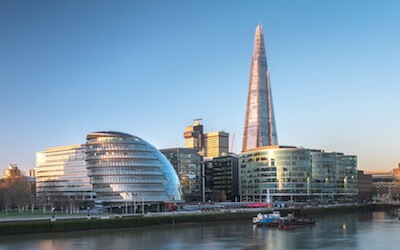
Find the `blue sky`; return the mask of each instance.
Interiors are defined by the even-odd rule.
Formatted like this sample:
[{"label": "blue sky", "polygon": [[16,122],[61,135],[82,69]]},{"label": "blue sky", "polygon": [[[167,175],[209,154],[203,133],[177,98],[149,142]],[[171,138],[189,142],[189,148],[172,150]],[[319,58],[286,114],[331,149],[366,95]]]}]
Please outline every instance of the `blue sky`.
[{"label": "blue sky", "polygon": [[196,118],[203,118],[206,131],[221,130],[236,134],[235,151],[240,152],[254,31],[258,22],[263,23],[280,144],[339,151],[359,155],[359,169],[394,169],[400,160],[400,97],[400,1],[159,1],[14,1],[2,0],[0,6],[0,169],[4,169],[10,163],[17,163],[24,171],[35,166],[35,153],[49,147],[83,143],[88,132],[103,130],[113,130],[127,132],[141,137],[159,148],[184,146],[183,131]]}]

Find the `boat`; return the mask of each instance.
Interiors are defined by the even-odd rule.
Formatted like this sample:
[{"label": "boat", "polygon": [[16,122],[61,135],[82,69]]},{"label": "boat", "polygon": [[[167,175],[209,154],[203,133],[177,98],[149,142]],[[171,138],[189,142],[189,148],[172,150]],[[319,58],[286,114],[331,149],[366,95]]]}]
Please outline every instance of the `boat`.
[{"label": "boat", "polygon": [[281,219],[280,212],[278,211],[274,211],[273,213],[269,214],[263,214],[259,213],[256,217],[253,217],[253,224],[257,225],[258,226],[267,226],[271,223],[273,223],[278,221]]},{"label": "boat", "polygon": [[314,219],[299,219],[293,216],[295,215],[291,214],[288,214],[288,216],[284,219],[278,221],[272,226],[276,226],[281,229],[288,229],[307,226],[312,226],[316,224],[316,220]]},{"label": "boat", "polygon": [[312,226],[316,224],[316,220],[312,219],[303,220],[299,219],[300,220],[288,221],[281,221],[281,222],[277,224],[278,228],[283,229],[288,229],[307,226]]}]

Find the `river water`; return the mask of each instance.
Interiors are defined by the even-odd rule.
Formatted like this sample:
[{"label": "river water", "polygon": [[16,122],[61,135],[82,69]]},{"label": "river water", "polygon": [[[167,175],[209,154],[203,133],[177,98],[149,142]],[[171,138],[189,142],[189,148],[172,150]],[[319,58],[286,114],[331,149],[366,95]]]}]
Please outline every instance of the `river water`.
[{"label": "river water", "polygon": [[286,230],[274,228],[254,228],[250,220],[244,220],[228,222],[213,222],[197,224],[178,224],[174,226],[165,226],[125,229],[99,230],[63,233],[8,236],[0,236],[0,249],[43,249],[47,250],[54,249],[60,250],[73,249],[105,249],[109,250],[130,249],[169,249],[174,250],[187,249],[191,250],[200,249],[224,249],[228,250],[241,249],[374,249],[378,250],[385,249],[400,249],[400,220],[384,212],[374,212],[372,213],[357,213],[334,215],[326,215],[317,217],[317,225],[313,227],[308,227]]}]

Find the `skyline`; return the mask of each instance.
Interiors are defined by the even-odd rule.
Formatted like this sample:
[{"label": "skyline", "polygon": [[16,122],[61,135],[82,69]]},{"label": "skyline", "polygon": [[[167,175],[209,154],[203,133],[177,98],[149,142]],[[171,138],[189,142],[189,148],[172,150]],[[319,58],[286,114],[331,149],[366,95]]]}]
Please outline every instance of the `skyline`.
[{"label": "skyline", "polygon": [[358,155],[359,169],[393,169],[399,161],[400,137],[396,126],[400,121],[396,113],[400,106],[398,94],[400,90],[399,79],[400,35],[398,29],[400,4],[394,1],[385,6],[369,1],[323,3],[314,1],[275,3],[254,2],[243,5],[236,3],[229,5],[211,2],[207,4],[176,2],[167,3],[121,2],[117,5],[105,2],[67,3],[63,4],[46,1],[17,3],[3,0],[0,4],[0,30],[4,36],[0,40],[0,112],[2,122],[0,126],[0,169],[4,170],[10,163],[15,163],[26,172],[35,165],[35,153],[51,147],[84,143],[86,134],[95,131],[113,130],[137,135],[159,148],[165,148],[184,145],[183,130],[196,118],[202,117],[206,132],[223,129],[231,135],[236,132],[235,153],[240,152],[243,127],[254,29],[259,21],[263,25],[274,98],[274,106],[281,145],[290,145],[324,149]]}]

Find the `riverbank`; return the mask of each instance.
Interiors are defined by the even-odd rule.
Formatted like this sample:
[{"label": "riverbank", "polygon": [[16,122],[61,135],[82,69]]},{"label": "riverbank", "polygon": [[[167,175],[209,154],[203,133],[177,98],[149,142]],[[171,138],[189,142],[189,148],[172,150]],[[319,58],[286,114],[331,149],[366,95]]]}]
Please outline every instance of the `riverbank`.
[{"label": "riverbank", "polygon": [[[177,212],[173,213],[151,214],[140,216],[126,216],[108,215],[86,218],[65,219],[61,218],[51,221],[51,219],[43,220],[21,221],[6,222],[0,223],[0,235],[22,234],[33,233],[39,233],[62,232],[100,229],[123,228],[173,224],[190,222],[194,223],[205,222],[230,221],[236,220],[249,219],[253,217],[259,212],[264,213],[271,212],[271,210],[247,209],[245,210],[228,210],[216,212],[209,212],[181,213]],[[282,215],[293,212],[297,215],[304,216],[318,215],[337,213],[344,213],[362,211],[376,211],[389,209],[389,207],[382,205],[373,205],[368,205],[341,206],[329,207],[317,207],[297,209],[287,208],[280,209]]]}]

